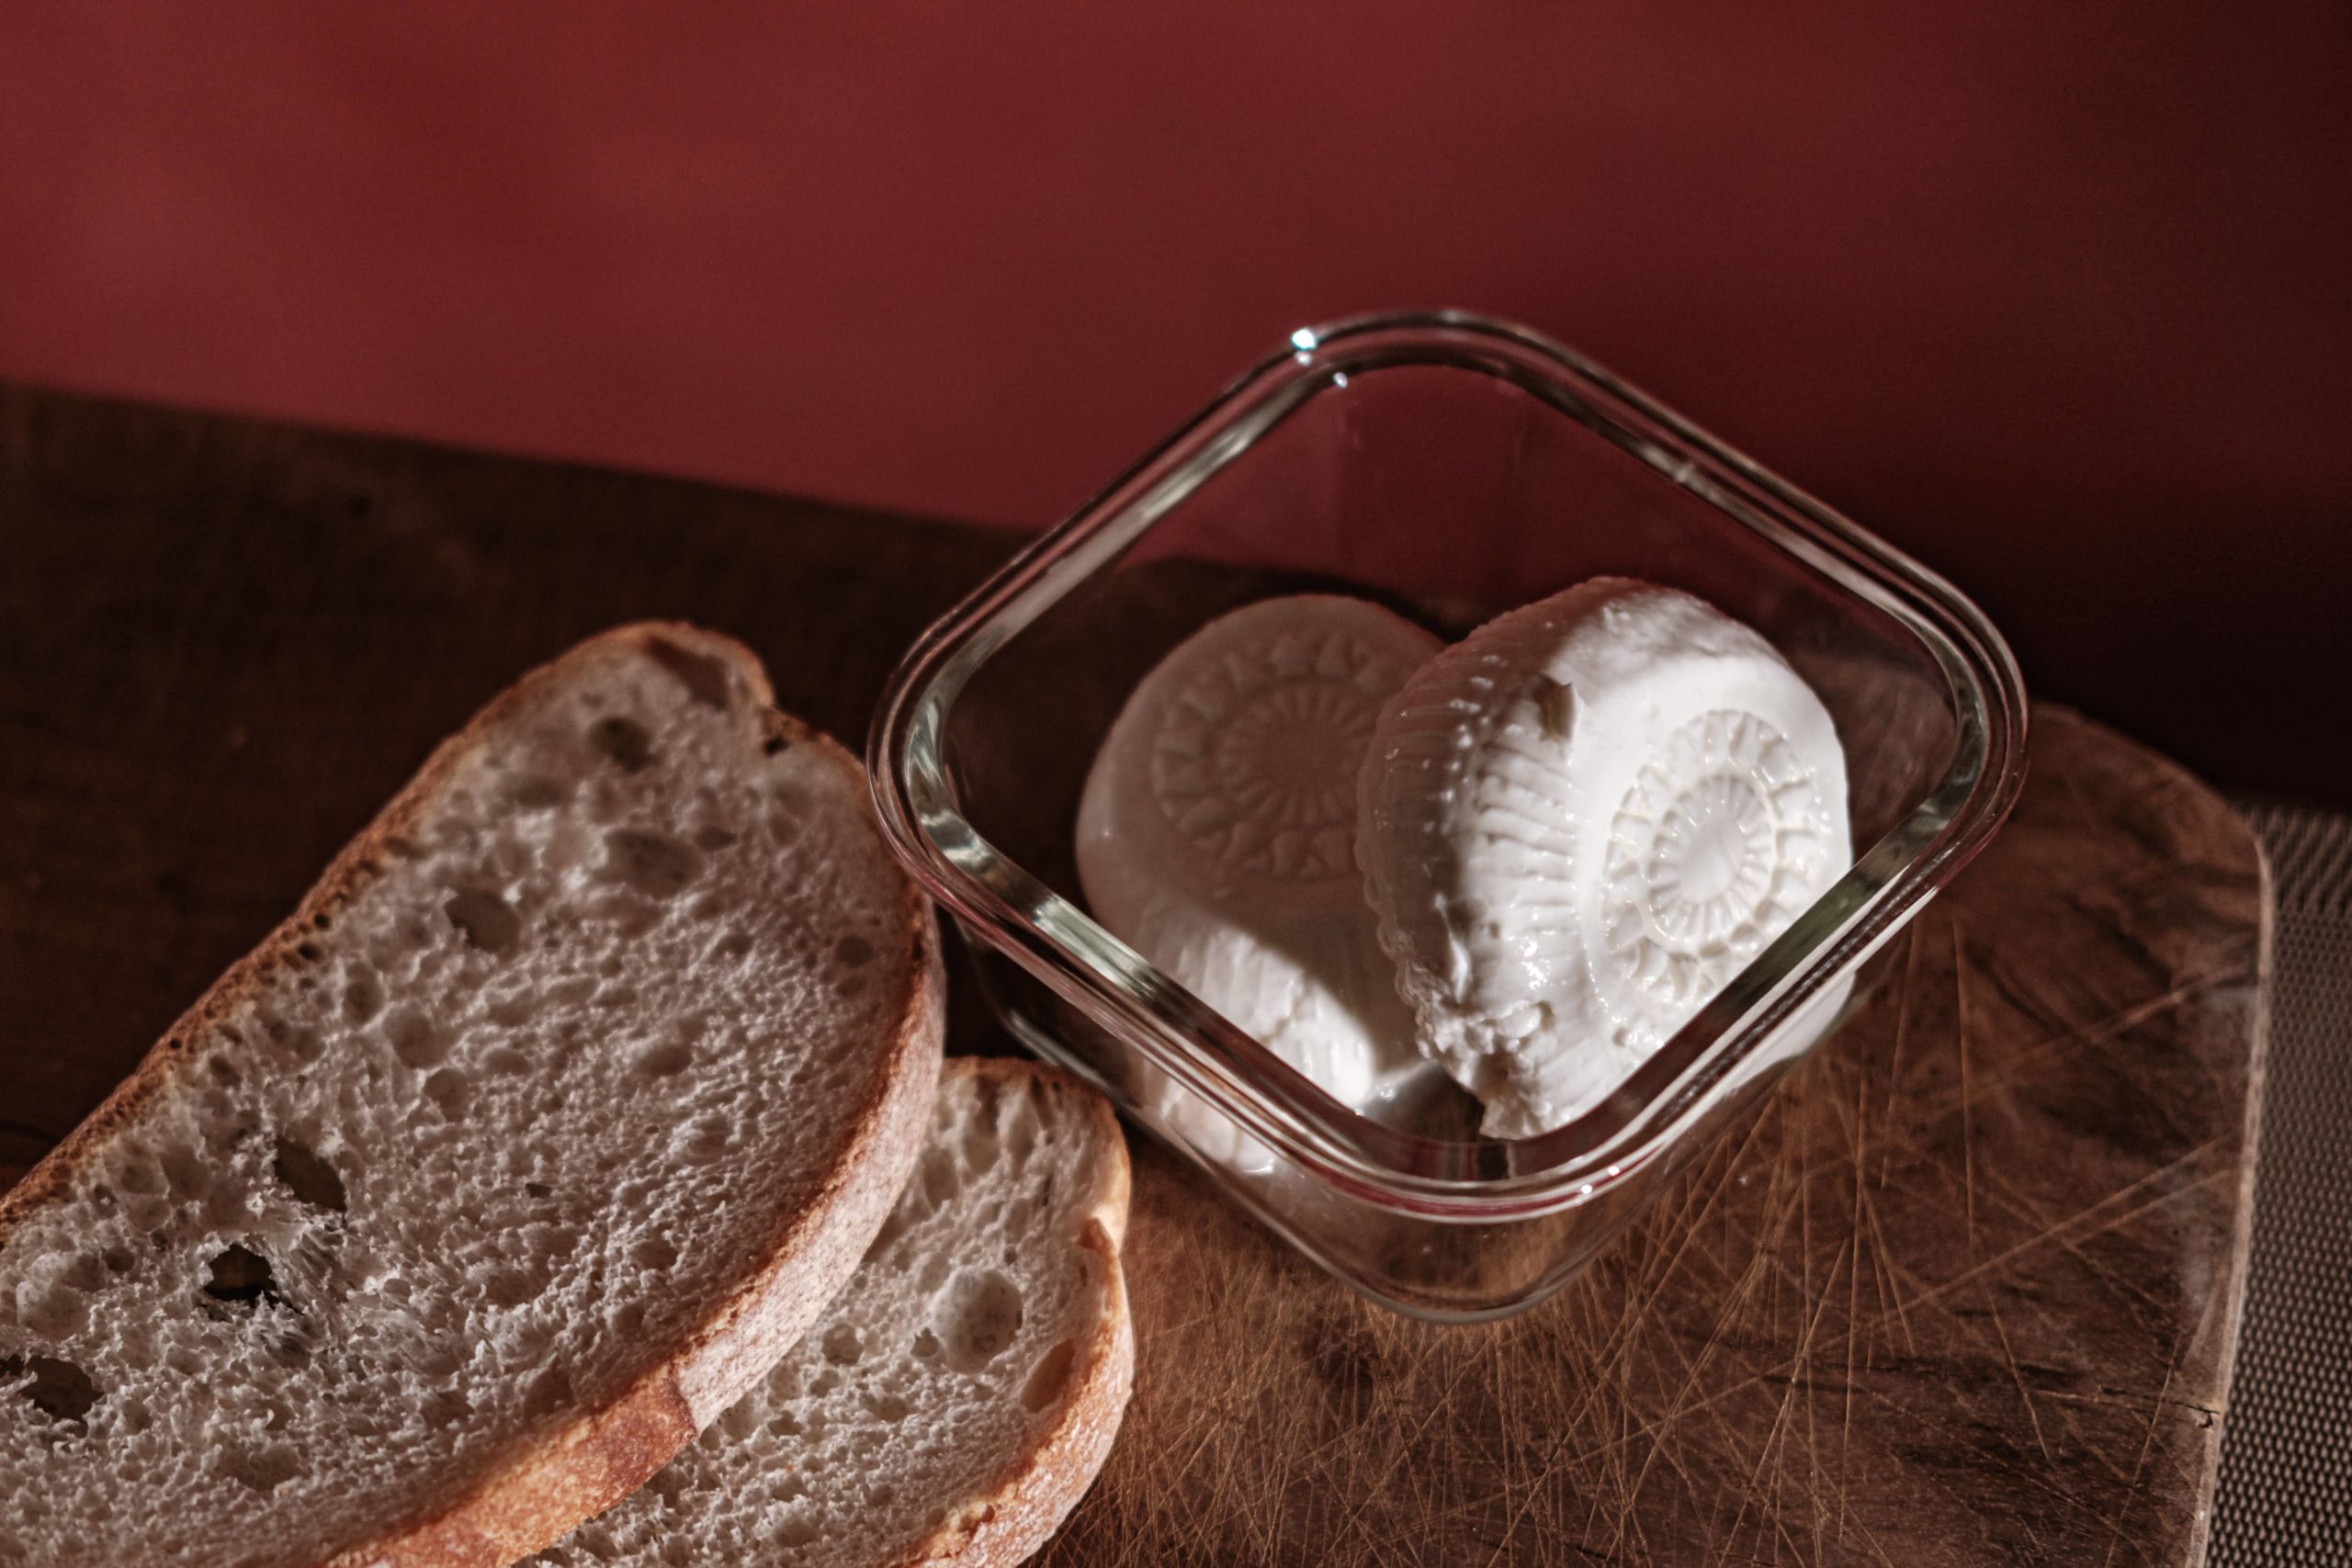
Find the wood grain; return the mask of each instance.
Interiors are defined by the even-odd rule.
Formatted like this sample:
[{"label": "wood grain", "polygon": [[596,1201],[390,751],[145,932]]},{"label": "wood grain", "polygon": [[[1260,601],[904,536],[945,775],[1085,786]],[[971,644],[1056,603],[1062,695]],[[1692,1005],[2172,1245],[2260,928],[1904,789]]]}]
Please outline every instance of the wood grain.
[{"label": "wood grain", "polygon": [[[2260,1035],[2262,886],[2252,837],[2211,795],[2158,759],[2064,712],[2041,711],[2029,794],[2005,837],[1899,940],[1888,986],[1574,1287],[1529,1315],[1484,1328],[1430,1329],[1366,1306],[1247,1226],[1175,1161],[1139,1148],[1129,1268],[1141,1336],[1137,1395],[1108,1470],[1045,1558],[1069,1563],[1506,1562],[2179,1563],[2200,1551],[2241,1281]],[[897,653],[1011,547],[1001,535],[672,482],[0,389],[0,1179],[20,1170],[92,1107],[187,1000],[261,934],[438,739],[520,670],[600,626],[646,615],[697,618],[746,638],[770,664],[784,705],[854,743]],[[965,996],[955,1030],[965,1047],[1004,1049]]]},{"label": "wood grain", "polygon": [[2246,831],[2209,793],[2151,756],[2064,712],[2042,712],[2035,784],[2003,839],[1900,939],[1894,981],[1564,1295],[1520,1318],[1477,1328],[1432,1329],[1366,1306],[1230,1216],[1172,1159],[1139,1153],[1130,1268],[1143,1352],[1136,1404],[1107,1474],[1046,1559],[1051,1562],[1490,1562],[2181,1563],[2200,1551],[2243,1267],[2250,1078],[2258,1024],[2260,868]]}]

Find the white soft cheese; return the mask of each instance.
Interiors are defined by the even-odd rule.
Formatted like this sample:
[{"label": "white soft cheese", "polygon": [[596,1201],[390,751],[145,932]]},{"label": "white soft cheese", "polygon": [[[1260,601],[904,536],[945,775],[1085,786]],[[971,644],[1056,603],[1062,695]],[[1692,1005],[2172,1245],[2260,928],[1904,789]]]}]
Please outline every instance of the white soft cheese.
[{"label": "white soft cheese", "polygon": [[[1412,1044],[1413,1023],[1378,943],[1355,858],[1358,778],[1381,706],[1441,645],[1436,637],[1385,610],[1358,599],[1312,594],[1259,602],[1210,623],[1167,656],[1139,684],[1111,728],[1087,779],[1077,823],[1076,862],[1096,920],[1341,1102],[1369,1109],[1421,1062]],[[1196,1097],[1154,1074],[1145,1091],[1180,1133],[1210,1157],[1246,1167],[1263,1166],[1268,1154]]]},{"label": "white soft cheese", "polygon": [[1421,1046],[1484,1103],[1489,1135],[1522,1137],[1559,1125],[1600,1102],[1851,863],[1845,761],[1830,716],[1814,692],[1761,637],[1694,596],[1625,579],[1599,579],[1498,618],[1426,663],[1384,706],[1363,771],[1357,851],[1381,938],[1417,1020]]}]

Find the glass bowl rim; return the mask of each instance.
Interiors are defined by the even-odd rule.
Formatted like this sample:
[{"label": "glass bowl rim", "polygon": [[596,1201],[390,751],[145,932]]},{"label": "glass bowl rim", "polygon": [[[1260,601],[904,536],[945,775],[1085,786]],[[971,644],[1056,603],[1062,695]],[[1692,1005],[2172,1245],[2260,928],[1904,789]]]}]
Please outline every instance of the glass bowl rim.
[{"label": "glass bowl rim", "polygon": [[[2007,645],[1980,611],[1943,578],[1580,355],[1526,328],[1459,310],[1382,312],[1297,330],[1065,520],[1030,543],[917,638],[890,677],[868,737],[868,780],[889,845],[942,908],[1291,1163],[1356,1197],[1431,1218],[1477,1222],[1523,1217],[1591,1201],[1667,1152],[1720,1085],[1792,1017],[1861,963],[1988,840],[2014,805],[2024,778],[2029,716],[2022,682]],[[1954,704],[1954,752],[1945,773],[1851,868],[1600,1104],[1557,1128],[1521,1140],[1433,1141],[1379,1126],[1292,1069],[992,845],[956,807],[939,743],[962,686],[1005,642],[1122,553],[1184,499],[1313,398],[1357,375],[1408,365],[1481,371],[1532,395],[1899,623],[1932,654]]]}]

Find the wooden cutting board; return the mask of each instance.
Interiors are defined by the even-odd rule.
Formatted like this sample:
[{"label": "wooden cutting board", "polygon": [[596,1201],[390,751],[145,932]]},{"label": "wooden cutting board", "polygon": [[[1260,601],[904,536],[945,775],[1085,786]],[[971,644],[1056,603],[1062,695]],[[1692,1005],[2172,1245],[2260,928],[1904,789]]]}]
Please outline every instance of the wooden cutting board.
[{"label": "wooden cutting board", "polygon": [[[1888,985],[1585,1277],[1547,1305],[1499,1325],[1434,1329],[1368,1307],[1238,1219],[1189,1170],[1138,1142],[1129,1265],[1141,1349],[1136,1398],[1108,1470],[1046,1555],[1063,1563],[1529,1562],[2180,1563],[2201,1552],[2243,1272],[2261,1032],[2262,871],[2251,835],[2209,792],[2162,761],[2071,714],[2038,712],[2033,783],[2006,835],[1898,941]],[[744,636],[770,661],[784,705],[855,741],[888,668],[920,628],[1012,547],[1005,536],[627,476],[0,389],[0,1179],[12,1179],[96,1103],[187,1000],[266,931],[435,740],[522,669],[601,626],[645,615],[686,615]],[[953,1028],[962,1048],[1004,1049],[965,990]]]},{"label": "wooden cutting board", "polygon": [[1130,1267],[1145,1348],[1135,1403],[1105,1477],[1047,1555],[1052,1562],[1523,1562],[2182,1563],[2201,1551],[2245,1255],[2250,1080],[2257,1064],[2260,866],[2245,829],[2211,794],[2164,762],[2068,713],[2039,713],[2034,782],[2005,836],[1900,938],[1894,981],[1563,1296],[1515,1320],[1472,1329],[1431,1329],[1364,1305],[1224,1211],[1178,1162],[1141,1149]]}]

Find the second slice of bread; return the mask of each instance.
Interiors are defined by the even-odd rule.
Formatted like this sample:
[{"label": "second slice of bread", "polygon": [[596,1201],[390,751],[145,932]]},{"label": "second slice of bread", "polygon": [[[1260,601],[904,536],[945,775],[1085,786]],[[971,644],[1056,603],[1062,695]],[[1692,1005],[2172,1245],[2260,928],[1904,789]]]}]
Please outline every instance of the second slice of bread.
[{"label": "second slice of bread", "polygon": [[855,1276],[799,1346],[643,1491],[543,1555],[541,1568],[667,1568],[677,1563],[849,1568],[944,1562],[1005,1568],[1038,1549],[1094,1479],[1109,1451],[1130,1390],[1134,1349],[1120,1260],[1129,1186],[1125,1145],[1107,1103],[1064,1073],[1026,1062],[959,1059],[946,1064],[919,1168]]}]

